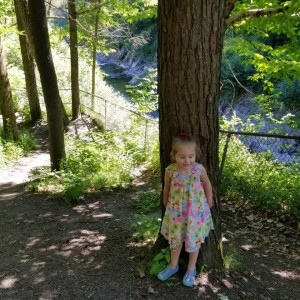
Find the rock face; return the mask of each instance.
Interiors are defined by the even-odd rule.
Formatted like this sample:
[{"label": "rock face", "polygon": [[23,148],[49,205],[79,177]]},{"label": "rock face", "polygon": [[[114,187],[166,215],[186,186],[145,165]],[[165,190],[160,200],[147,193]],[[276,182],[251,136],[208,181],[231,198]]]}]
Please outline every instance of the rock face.
[{"label": "rock face", "polygon": [[100,67],[102,66],[111,65],[110,72],[106,75],[112,78],[128,78],[129,80],[128,85],[134,85],[139,82],[139,78],[142,78],[149,73],[148,69],[157,67],[156,63],[152,62],[148,62],[144,59],[138,60],[140,59],[135,58],[135,52],[134,50],[130,52],[124,48],[122,48],[118,51],[112,52],[106,55],[99,53],[97,55],[97,60]]},{"label": "rock face", "polygon": [[[226,105],[220,105],[219,112],[220,116],[224,116],[229,121],[237,117],[237,120],[230,130],[245,132],[250,130],[244,126],[246,125],[251,127],[253,131],[260,133],[270,133],[287,136],[300,136],[300,129],[295,129],[286,124],[277,124],[271,121],[267,116],[256,119],[255,114],[262,115],[255,101],[251,98],[244,97],[242,100],[238,101],[232,106]],[[288,138],[254,136],[248,135],[238,135],[239,139],[248,147],[251,152],[256,153],[271,151],[274,161],[286,163],[300,163],[300,140],[295,138],[286,139]]]}]

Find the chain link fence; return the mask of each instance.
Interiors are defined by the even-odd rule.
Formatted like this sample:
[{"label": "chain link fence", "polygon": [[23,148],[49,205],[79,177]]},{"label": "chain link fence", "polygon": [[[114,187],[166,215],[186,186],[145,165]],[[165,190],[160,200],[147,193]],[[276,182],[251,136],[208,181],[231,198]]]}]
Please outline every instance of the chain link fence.
[{"label": "chain link fence", "polygon": [[220,130],[220,152],[221,194],[225,197],[230,199],[239,201],[241,200],[252,205],[256,205],[266,211],[274,211],[280,216],[291,216],[300,221],[300,136],[291,136],[231,131]]},{"label": "chain link fence", "polygon": [[139,138],[145,150],[147,150],[151,141],[158,139],[158,124],[157,120],[137,112],[132,109],[132,105],[128,104],[127,106],[116,103],[106,98],[97,95],[93,95],[86,91],[80,90],[81,102],[81,110],[93,118],[94,118],[102,123],[105,130],[109,130],[122,132],[126,131],[131,132],[134,138]]},{"label": "chain link fence", "polygon": [[221,142],[222,140],[224,145],[221,162],[220,173],[222,174],[225,164],[228,148],[232,139],[236,140],[231,144],[231,151],[235,153],[235,158],[238,160],[240,156],[244,157],[252,154],[262,156],[264,156],[266,162],[270,162],[274,164],[281,164],[287,167],[290,166],[295,172],[299,172],[300,160],[300,136],[287,135],[281,135],[258,133],[231,131],[220,130]]}]

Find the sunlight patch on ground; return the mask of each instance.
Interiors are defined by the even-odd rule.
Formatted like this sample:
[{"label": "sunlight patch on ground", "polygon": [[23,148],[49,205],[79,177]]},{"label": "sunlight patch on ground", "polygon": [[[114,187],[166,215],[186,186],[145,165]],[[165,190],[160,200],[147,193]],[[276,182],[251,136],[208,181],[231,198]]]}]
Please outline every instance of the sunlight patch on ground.
[{"label": "sunlight patch on ground", "polygon": [[222,236],[222,242],[229,242],[229,240],[224,236]]},{"label": "sunlight patch on ground", "polygon": [[252,245],[242,245],[241,248],[245,251],[249,251],[255,247]]},{"label": "sunlight patch on ground", "polygon": [[52,245],[50,246],[45,248],[41,248],[40,251],[43,252],[47,252],[54,251],[58,249],[58,246],[56,245]]},{"label": "sunlight patch on ground", "polygon": [[99,207],[99,201],[97,201],[93,203],[90,203],[87,205],[89,209],[98,209]]},{"label": "sunlight patch on ground", "polygon": [[[2,188],[1,190],[2,196],[1,194],[0,200],[9,200],[17,197],[17,196],[21,195],[21,192],[17,192],[9,193],[5,191]],[[13,185],[13,182],[9,182],[9,184]]]},{"label": "sunlight patch on ground", "polygon": [[16,283],[18,280],[19,279],[14,276],[6,276],[5,278],[0,281],[0,289],[6,289],[13,288]]},{"label": "sunlight patch on ground", "polygon": [[44,214],[41,214],[40,213],[39,218],[49,218],[53,216],[53,213],[52,212],[48,212]]},{"label": "sunlight patch on ground", "polygon": [[99,251],[102,245],[106,239],[106,236],[102,235],[95,231],[85,230],[81,230],[81,234],[83,235],[77,238],[74,238],[69,241],[68,244],[63,247],[63,252],[61,251],[60,250],[59,255],[64,254],[69,256],[72,252],[78,249],[81,249],[81,254],[85,256],[87,256],[91,254],[91,252]]},{"label": "sunlight patch on ground", "polygon": [[208,288],[212,290],[215,293],[219,293],[217,292],[221,289],[218,287],[216,287],[210,282],[209,277],[209,273],[201,273],[200,276],[196,277],[196,283],[199,287],[198,290],[198,296],[200,296],[206,293]]},{"label": "sunlight patch on ground", "polygon": [[78,205],[72,208],[72,209],[76,211],[78,213],[82,213],[86,211],[87,209],[86,205]]},{"label": "sunlight patch on ground", "polygon": [[299,280],[300,279],[300,275],[295,273],[296,272],[284,271],[273,271],[272,273],[286,279],[297,280],[297,279]]},{"label": "sunlight patch on ground", "polygon": [[31,269],[32,272],[37,272],[45,267],[46,263],[44,262],[33,262]]},{"label": "sunlight patch on ground", "polygon": [[106,217],[110,218],[114,216],[113,215],[108,213],[100,213],[102,214],[93,215],[92,218],[102,218]]},{"label": "sunlight patch on ground", "polygon": [[29,248],[37,244],[37,243],[42,239],[33,237],[29,239],[31,240],[27,243],[26,248]]},{"label": "sunlight patch on ground", "polygon": [[153,245],[155,243],[156,239],[157,238],[149,238],[149,239],[142,241],[138,241],[134,242],[132,241],[128,243],[127,242],[127,247],[135,247],[139,248],[146,247],[150,245]]},{"label": "sunlight patch on ground", "polygon": [[43,273],[39,274],[38,275],[34,280],[34,284],[38,284],[42,283],[46,281],[46,279]]}]

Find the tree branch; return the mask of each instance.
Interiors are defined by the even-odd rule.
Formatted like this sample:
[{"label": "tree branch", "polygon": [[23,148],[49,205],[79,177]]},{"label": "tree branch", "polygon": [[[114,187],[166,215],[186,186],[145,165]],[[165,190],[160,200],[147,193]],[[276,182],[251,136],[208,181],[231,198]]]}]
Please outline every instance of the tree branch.
[{"label": "tree branch", "polygon": [[236,0],[226,0],[225,7],[225,19],[227,22],[227,18],[228,20],[233,9],[236,2]]},{"label": "tree branch", "polygon": [[249,18],[264,16],[273,14],[282,13],[286,11],[289,7],[288,6],[284,6],[284,7],[271,8],[259,9],[253,9],[246,11],[241,12],[233,16],[228,18],[226,22],[226,26],[227,28],[235,23],[236,23],[244,19]]}]

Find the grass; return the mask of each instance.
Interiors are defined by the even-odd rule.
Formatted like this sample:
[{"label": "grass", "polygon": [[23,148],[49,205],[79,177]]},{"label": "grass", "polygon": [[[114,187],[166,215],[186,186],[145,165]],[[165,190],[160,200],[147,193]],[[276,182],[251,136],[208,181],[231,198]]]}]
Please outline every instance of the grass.
[{"label": "grass", "polygon": [[19,158],[28,154],[28,153],[36,148],[36,140],[34,136],[26,130],[25,129],[19,130],[19,140],[16,142],[9,138],[6,138],[3,133],[3,129],[4,128],[0,127],[0,168],[2,168],[14,161],[18,160]]},{"label": "grass", "polygon": [[26,186],[29,189],[51,193],[62,193],[65,202],[70,202],[78,200],[83,193],[91,192],[103,188],[109,189],[130,186],[134,177],[133,172],[135,167],[142,163],[147,156],[143,149],[138,145],[136,145],[132,139],[128,139],[123,133],[111,132],[95,132],[82,135],[80,139],[70,138],[66,139],[66,147],[67,157],[64,163],[65,167],[59,172],[50,172],[50,168],[44,168],[32,175],[31,182]]},{"label": "grass", "polygon": [[[280,216],[288,216],[300,220],[300,177],[298,164],[283,164],[277,163],[269,152],[257,153],[251,153],[245,145],[238,138],[234,137],[230,141],[225,163],[225,167],[222,175],[221,194],[233,200],[246,202],[251,204],[262,210],[272,212]],[[221,140],[221,153],[223,152],[224,140]]]}]

